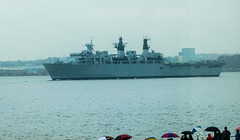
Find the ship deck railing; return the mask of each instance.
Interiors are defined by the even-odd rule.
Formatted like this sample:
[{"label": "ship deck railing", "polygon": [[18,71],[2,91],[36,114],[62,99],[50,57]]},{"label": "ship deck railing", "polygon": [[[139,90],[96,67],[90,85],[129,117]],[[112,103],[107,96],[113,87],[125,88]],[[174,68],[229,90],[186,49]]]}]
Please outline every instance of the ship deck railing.
[{"label": "ship deck railing", "polygon": [[91,64],[89,65],[94,64],[92,65],[96,64],[94,65],[103,64],[159,64],[164,62],[160,60],[145,60],[139,61],[141,60],[136,60],[120,61],[102,61],[104,62],[98,61],[93,61],[79,60],[81,61],[77,61],[79,62],[77,63],[84,64],[88,65]]}]

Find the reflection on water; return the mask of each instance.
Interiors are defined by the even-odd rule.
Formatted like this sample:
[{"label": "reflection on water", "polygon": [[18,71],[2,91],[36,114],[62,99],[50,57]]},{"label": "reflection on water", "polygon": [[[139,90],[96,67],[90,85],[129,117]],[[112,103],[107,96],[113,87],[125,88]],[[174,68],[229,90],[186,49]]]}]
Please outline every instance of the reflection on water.
[{"label": "reflection on water", "polygon": [[240,111],[240,73],[222,73],[220,77],[190,78],[137,79],[123,80],[89,80],[67,81],[51,81],[49,77],[0,77],[0,139],[74,139],[93,140],[105,135],[115,136],[125,133],[133,136],[133,140],[143,139],[150,136],[154,136],[159,139],[161,135],[167,132],[174,132],[180,135],[181,131],[190,130],[194,127],[200,125],[204,128],[199,130],[207,137],[207,133],[203,130],[209,126],[217,126],[222,131],[226,125],[233,135],[235,134],[234,129],[240,125],[239,121]]}]

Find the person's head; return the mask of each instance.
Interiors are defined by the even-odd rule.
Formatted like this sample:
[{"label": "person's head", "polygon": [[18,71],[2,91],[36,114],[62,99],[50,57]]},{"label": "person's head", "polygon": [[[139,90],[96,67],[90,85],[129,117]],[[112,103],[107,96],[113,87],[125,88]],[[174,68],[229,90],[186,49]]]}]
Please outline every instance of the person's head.
[{"label": "person's head", "polygon": [[225,130],[227,130],[227,127],[224,127]]},{"label": "person's head", "polygon": [[239,133],[239,130],[237,130],[237,133]]},{"label": "person's head", "polygon": [[209,132],[208,136],[211,137],[211,134]]}]

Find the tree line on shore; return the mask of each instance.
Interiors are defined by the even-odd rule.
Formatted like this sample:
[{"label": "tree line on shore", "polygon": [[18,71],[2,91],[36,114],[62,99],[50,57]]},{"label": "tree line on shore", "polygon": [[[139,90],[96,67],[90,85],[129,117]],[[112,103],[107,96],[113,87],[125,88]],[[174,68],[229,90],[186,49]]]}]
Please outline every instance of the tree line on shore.
[{"label": "tree line on shore", "polygon": [[[48,57],[50,58],[30,61],[20,61],[22,60],[14,61],[0,61],[0,76],[25,76],[44,75],[48,75],[47,71],[45,69],[42,64],[56,61],[59,58],[55,57]],[[198,54],[196,55],[197,61],[202,60],[218,60],[224,62],[225,64],[223,67],[223,72],[233,72],[240,71],[240,54],[225,55],[215,54]],[[175,57],[167,57],[168,60],[172,62],[178,62],[178,56],[173,56]]]}]

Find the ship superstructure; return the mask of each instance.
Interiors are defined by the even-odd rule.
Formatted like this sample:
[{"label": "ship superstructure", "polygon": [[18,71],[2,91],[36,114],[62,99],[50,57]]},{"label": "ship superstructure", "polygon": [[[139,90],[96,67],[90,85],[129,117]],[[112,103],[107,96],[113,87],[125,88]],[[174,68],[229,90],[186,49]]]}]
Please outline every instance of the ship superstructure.
[{"label": "ship superstructure", "polygon": [[43,64],[47,70],[49,74],[53,80],[58,79],[100,79],[123,78],[146,78],[169,77],[190,77],[199,76],[197,77],[206,76],[219,76],[221,72],[222,63],[215,61],[207,61],[187,63],[172,63],[168,61],[164,58],[162,53],[157,53],[153,51],[149,51],[148,38],[143,39],[143,49],[142,54],[137,54],[136,51],[129,51],[125,52],[126,43],[123,43],[123,38],[119,37],[119,43],[112,43],[117,50],[117,54],[108,54],[108,51],[94,51],[92,42],[85,44],[88,50],[84,50],[80,53],[70,53],[70,57],[67,58],[63,61],[59,59],[59,60],[54,63],[47,63]]}]

